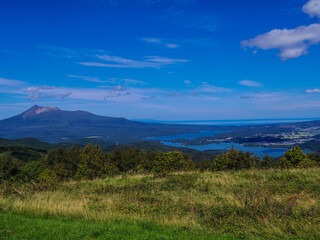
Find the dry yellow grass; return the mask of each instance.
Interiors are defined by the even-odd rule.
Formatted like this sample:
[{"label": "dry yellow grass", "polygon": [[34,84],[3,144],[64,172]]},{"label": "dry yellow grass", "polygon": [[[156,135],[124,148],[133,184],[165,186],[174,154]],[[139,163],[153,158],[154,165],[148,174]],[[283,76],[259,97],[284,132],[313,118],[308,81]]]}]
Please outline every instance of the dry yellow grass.
[{"label": "dry yellow grass", "polygon": [[134,174],[105,179],[77,182],[73,181],[64,183],[53,190],[41,190],[30,184],[20,188],[21,195],[8,196],[3,191],[0,198],[0,207],[5,211],[42,215],[62,216],[96,220],[123,219],[153,220],[166,225],[176,225],[222,233],[239,233],[261,238],[267,238],[267,236],[283,238],[289,236],[300,236],[300,238],[320,236],[320,169],[295,169],[293,170],[253,170],[234,172],[184,172],[176,173],[163,178],[155,178],[151,175]]}]

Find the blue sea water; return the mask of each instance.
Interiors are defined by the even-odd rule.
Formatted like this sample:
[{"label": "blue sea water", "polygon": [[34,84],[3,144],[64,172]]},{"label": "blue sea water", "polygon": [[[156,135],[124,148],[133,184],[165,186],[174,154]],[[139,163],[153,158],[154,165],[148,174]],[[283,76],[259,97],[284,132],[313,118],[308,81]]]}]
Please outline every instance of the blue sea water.
[{"label": "blue sea water", "polygon": [[186,139],[190,140],[199,138],[200,137],[209,137],[222,133],[227,132],[225,131],[219,131],[207,130],[203,130],[195,133],[184,133],[175,135],[165,136],[156,137],[146,138],[149,139],[153,140],[170,141],[180,139]]},{"label": "blue sea water", "polygon": [[237,143],[215,143],[204,145],[190,145],[186,146],[181,144],[182,143],[170,142],[162,141],[160,142],[167,146],[182,147],[194,149],[202,151],[209,150],[230,150],[233,145],[236,150],[241,150],[245,152],[249,151],[253,153],[255,156],[262,157],[266,155],[267,154],[272,157],[276,157],[283,156],[283,155],[288,149],[284,148],[278,149],[273,148],[257,147],[246,147],[241,145]]},{"label": "blue sea water", "polygon": [[288,149],[286,148],[282,148],[280,149],[276,148],[254,147],[245,147],[240,144],[236,143],[213,143],[205,145],[191,145],[185,146],[178,142],[171,142],[172,140],[183,139],[195,139],[201,137],[208,137],[213,136],[217,134],[225,132],[226,131],[211,131],[202,131],[195,133],[185,133],[176,135],[166,136],[154,137],[146,138],[152,140],[157,140],[167,146],[182,147],[194,149],[202,151],[209,150],[230,150],[233,145],[236,150],[248,151],[252,152],[255,156],[262,157],[268,154],[273,157],[278,157],[283,155]]},{"label": "blue sea water", "polygon": [[320,120],[319,118],[297,118],[293,119],[250,119],[230,120],[204,120],[184,121],[166,121],[146,120],[138,120],[136,121],[147,122],[165,123],[174,124],[181,124],[202,125],[216,125],[231,126],[235,126],[256,125],[270,124],[285,123],[291,123],[309,121]]},{"label": "blue sea water", "polygon": [[[225,131],[201,131],[196,133],[185,133],[176,135],[168,136],[152,137],[147,139],[153,140],[157,140],[165,145],[169,146],[190,148],[202,151],[209,150],[230,150],[233,145],[237,150],[248,151],[252,152],[256,156],[262,157],[268,154],[273,157],[277,157],[282,156],[289,149],[285,148],[277,148],[255,147],[246,147],[240,144],[236,143],[213,143],[205,145],[191,145],[185,146],[178,142],[170,142],[178,139],[195,139],[201,137],[210,137]],[[302,119],[258,119],[236,120],[216,120],[194,121],[152,121],[155,122],[161,123],[182,124],[210,125],[236,126],[255,125],[271,124],[284,123],[291,123],[309,121],[319,120],[319,118],[306,118]],[[305,151],[306,153],[309,151]]]}]

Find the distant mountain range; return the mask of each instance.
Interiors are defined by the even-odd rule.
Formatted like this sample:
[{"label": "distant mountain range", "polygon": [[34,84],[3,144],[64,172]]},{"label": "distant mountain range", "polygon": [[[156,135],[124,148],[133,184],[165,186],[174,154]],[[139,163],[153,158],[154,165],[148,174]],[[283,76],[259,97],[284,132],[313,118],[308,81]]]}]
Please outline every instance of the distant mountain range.
[{"label": "distant mountain range", "polygon": [[78,139],[90,139],[90,141],[97,141],[110,142],[110,145],[120,143],[129,143],[139,141],[144,138],[150,137],[184,133],[187,132],[195,132],[201,130],[207,130],[216,129],[218,127],[193,125],[170,124],[146,123],[128,120],[124,118],[120,118],[100,116],[84,111],[64,111],[56,107],[41,107],[36,105],[21,114],[0,121],[0,137],[8,139],[31,138],[35,138],[47,142],[52,143],[76,141]]}]

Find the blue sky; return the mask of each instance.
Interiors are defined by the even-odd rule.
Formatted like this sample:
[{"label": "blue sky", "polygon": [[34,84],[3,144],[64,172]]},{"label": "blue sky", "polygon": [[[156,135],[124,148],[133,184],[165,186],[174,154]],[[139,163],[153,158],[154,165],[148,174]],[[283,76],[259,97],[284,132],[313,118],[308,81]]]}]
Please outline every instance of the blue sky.
[{"label": "blue sky", "polygon": [[2,0],[0,10],[0,120],[19,113],[33,105],[54,106],[67,110],[86,110],[100,115],[125,117],[131,119],[187,120],[294,118],[320,118],[320,69],[319,65],[320,47],[320,0],[241,0],[228,0],[222,1],[206,0],[59,0]]}]

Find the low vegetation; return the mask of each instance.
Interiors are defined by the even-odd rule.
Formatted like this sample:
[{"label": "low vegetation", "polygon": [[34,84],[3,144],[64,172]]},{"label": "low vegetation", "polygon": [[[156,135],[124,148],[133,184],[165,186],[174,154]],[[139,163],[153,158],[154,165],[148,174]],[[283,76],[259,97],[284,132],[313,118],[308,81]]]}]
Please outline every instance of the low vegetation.
[{"label": "low vegetation", "polygon": [[[50,238],[55,230],[45,234],[44,230],[34,231],[35,223],[42,225],[48,230],[49,225],[60,227],[62,232],[72,225],[65,239],[83,239],[84,229],[88,231],[88,238],[110,238],[115,239],[132,234],[132,239],[149,239],[141,237],[140,231],[155,239],[188,239],[231,239],[235,238],[254,239],[320,239],[320,188],[319,153],[306,154],[298,147],[291,148],[281,159],[274,159],[268,156],[260,159],[251,154],[231,149],[228,153],[219,155],[214,161],[193,162],[188,156],[179,151],[165,152],[142,152],[138,149],[130,148],[123,150],[117,149],[106,155],[100,147],[89,144],[82,150],[75,146],[68,151],[62,149],[48,152],[38,160],[25,163],[7,153],[0,157],[0,217],[6,220],[0,222],[0,233],[10,239],[23,239],[19,232],[25,231],[36,239],[42,234]],[[150,222],[147,233],[143,227],[146,222]],[[104,225],[112,232],[107,232],[100,226]],[[120,232],[129,233],[121,236]]]},{"label": "low vegetation", "polygon": [[[2,185],[0,197],[0,208],[3,213],[12,213],[11,218],[19,218],[18,215],[44,219],[62,219],[67,218],[76,221],[95,221],[99,222],[126,221],[144,222],[149,221],[156,223],[160,229],[183,229],[200,234],[204,232],[210,233],[214,236],[235,236],[239,238],[278,239],[318,239],[320,235],[320,178],[319,169],[254,170],[207,172],[194,171],[170,173],[164,177],[156,177],[152,174],[125,174],[102,179],[62,182],[46,189],[41,184],[29,183],[18,186]],[[14,226],[7,224],[2,227],[2,231],[11,231],[14,237],[15,230]],[[159,231],[155,227],[152,231]]]},{"label": "low vegetation", "polygon": [[[98,178],[104,178],[130,172],[141,173],[150,173],[159,176],[164,176],[169,173],[177,171],[187,171],[194,170],[209,171],[240,170],[244,169],[291,168],[311,168],[320,166],[320,153],[315,153],[305,154],[299,146],[295,146],[286,152],[283,157],[277,159],[272,158],[267,155],[262,159],[249,152],[245,152],[232,148],[229,152],[220,154],[214,159],[205,159],[196,162],[191,159],[190,156],[180,151],[171,151],[167,152],[153,151],[141,151],[137,148],[130,147],[126,149],[115,148],[111,153],[105,153],[99,145],[89,144],[81,150],[76,144],[69,150],[62,149],[56,150],[52,150],[47,153],[30,149],[23,151],[25,148],[18,147],[13,150],[11,149],[0,156],[0,184],[7,182],[21,183],[33,181],[45,186],[55,185],[58,181],[77,180],[84,180]],[[33,156],[36,161],[31,161]]]}]

